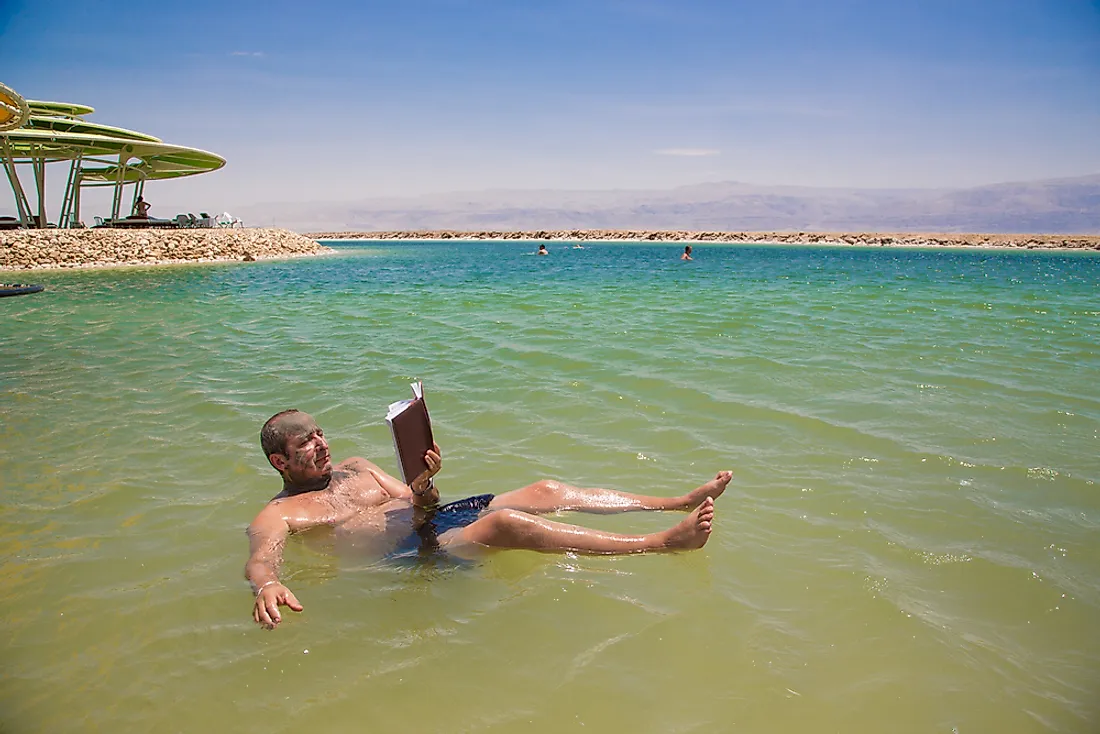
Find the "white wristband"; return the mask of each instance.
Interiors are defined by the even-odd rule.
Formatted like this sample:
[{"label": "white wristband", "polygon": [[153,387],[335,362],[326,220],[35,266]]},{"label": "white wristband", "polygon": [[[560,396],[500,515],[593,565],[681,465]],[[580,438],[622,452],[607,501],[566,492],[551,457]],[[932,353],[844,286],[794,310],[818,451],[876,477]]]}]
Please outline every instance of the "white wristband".
[{"label": "white wristband", "polygon": [[277,580],[271,580],[266,582],[256,589],[255,596],[258,597],[263,589],[269,585],[279,583]]}]

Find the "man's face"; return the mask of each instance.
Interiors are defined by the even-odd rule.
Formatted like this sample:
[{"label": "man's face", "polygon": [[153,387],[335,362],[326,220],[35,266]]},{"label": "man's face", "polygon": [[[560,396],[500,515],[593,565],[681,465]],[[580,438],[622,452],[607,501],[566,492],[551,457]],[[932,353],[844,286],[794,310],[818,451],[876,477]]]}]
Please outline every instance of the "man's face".
[{"label": "man's face", "polygon": [[329,447],[322,430],[309,415],[301,413],[287,416],[287,423],[284,427],[287,432],[284,472],[291,481],[297,484],[311,484],[321,480],[327,480],[331,477],[332,469]]}]

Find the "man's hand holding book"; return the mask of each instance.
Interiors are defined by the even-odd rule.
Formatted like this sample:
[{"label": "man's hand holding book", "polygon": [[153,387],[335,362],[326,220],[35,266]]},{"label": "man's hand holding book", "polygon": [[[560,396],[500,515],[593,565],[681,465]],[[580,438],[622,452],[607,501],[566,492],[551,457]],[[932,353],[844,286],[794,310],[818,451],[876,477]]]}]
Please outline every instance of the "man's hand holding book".
[{"label": "man's hand holding book", "polygon": [[415,477],[409,485],[415,497],[414,504],[420,505],[437,503],[439,497],[432,478],[440,471],[442,462],[440,446],[433,441],[432,448],[425,453],[424,460],[428,468]]}]

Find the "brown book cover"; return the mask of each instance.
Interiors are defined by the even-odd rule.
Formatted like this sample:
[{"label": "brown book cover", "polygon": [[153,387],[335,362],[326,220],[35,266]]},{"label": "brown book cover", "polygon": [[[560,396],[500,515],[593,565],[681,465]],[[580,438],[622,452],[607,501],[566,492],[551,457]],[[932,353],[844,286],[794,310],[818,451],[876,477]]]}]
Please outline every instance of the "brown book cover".
[{"label": "brown book cover", "polygon": [[410,484],[415,478],[428,469],[423,455],[432,448],[434,443],[430,418],[423,395],[422,382],[412,383],[414,398],[397,402],[390,405],[385,421],[390,427],[402,480],[406,484]]}]

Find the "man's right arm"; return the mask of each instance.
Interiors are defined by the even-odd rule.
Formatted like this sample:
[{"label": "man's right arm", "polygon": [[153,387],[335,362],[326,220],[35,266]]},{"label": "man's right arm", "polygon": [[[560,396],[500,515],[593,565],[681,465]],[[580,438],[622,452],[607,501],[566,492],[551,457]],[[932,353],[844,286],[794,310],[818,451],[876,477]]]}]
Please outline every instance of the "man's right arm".
[{"label": "man's right arm", "polygon": [[266,506],[247,529],[250,542],[250,556],[245,568],[245,576],[252,585],[255,596],[253,615],[254,621],[267,629],[273,629],[282,620],[277,607],[284,605],[295,611],[301,611],[303,607],[289,589],[279,582],[277,573],[282,559],[282,553],[290,528],[277,503]]},{"label": "man's right arm", "polygon": [[438,505],[439,495],[431,478],[441,470],[441,449],[437,443],[433,443],[433,447],[426,453],[424,458],[428,468],[408,485],[393,477],[372,462],[358,457],[348,460],[348,464],[353,463],[357,470],[369,472],[379,484],[390,496],[409,500],[413,505],[424,508]]}]

